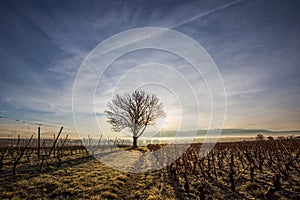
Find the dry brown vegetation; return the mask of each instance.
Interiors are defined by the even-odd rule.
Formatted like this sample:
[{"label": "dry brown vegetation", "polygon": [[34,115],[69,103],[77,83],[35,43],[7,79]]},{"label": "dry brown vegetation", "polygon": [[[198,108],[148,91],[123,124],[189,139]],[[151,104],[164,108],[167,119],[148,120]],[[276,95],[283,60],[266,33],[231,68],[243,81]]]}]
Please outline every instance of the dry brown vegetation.
[{"label": "dry brown vegetation", "polygon": [[[137,149],[123,148],[123,150],[138,152],[138,155],[149,154],[154,151],[158,162],[165,162],[170,164],[159,171],[143,173],[127,173],[115,170],[106,166],[85,151],[66,149],[61,151],[60,164],[56,156],[52,156],[46,159],[42,170],[40,170],[40,160],[37,156],[35,150],[26,150],[21,157],[16,168],[16,176],[12,172],[13,160],[9,150],[2,150],[2,169],[0,177],[0,199],[104,199],[265,199],[299,199],[300,188],[299,163],[300,150],[299,146],[300,140],[285,140],[263,141],[249,142],[217,143],[212,150],[206,156],[202,157],[199,151],[201,144],[193,144],[180,156],[178,155],[183,145],[151,145]],[[137,165],[132,167],[144,167],[145,157],[141,156],[137,160]],[[116,153],[117,149],[108,149],[103,155]],[[172,156],[179,156],[174,162],[168,163]],[[13,150],[19,151],[17,147]],[[14,153],[19,155],[20,151]]]}]

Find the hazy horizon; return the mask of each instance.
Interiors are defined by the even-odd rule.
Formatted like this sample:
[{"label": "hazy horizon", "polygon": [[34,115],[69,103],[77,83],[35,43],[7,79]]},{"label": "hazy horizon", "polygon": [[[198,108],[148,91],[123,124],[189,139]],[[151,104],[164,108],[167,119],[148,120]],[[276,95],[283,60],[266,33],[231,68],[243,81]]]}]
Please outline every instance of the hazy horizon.
[{"label": "hazy horizon", "polygon": [[[41,127],[41,137],[46,138],[52,139],[54,134],[56,136],[61,126],[58,124],[50,126],[45,124],[31,124],[36,122],[31,122],[30,125],[28,121],[23,121],[19,120],[17,121],[10,119],[11,120],[5,119],[11,123],[0,123],[0,138],[15,138],[19,135],[23,138],[29,138],[32,134],[36,139],[37,135],[37,131],[38,127]],[[223,128],[221,133],[219,137],[221,138],[225,137],[242,138],[248,137],[253,138],[258,134],[262,133],[265,137],[272,136],[276,137],[281,136],[300,136],[300,130],[279,130],[257,129],[228,128]],[[145,131],[140,140],[144,140],[146,138],[150,140],[152,139],[154,140],[159,137],[164,138],[185,137],[185,132],[189,132],[187,135],[191,137],[200,138],[206,137],[207,130],[200,129],[196,130],[167,130],[163,129],[157,130],[150,129]],[[114,138],[131,139],[132,137],[130,131],[123,131],[119,133],[111,131],[106,133],[100,132],[88,135],[96,140],[101,134],[103,137]],[[61,139],[68,135],[70,139],[82,139],[85,137],[78,135],[76,130],[69,127],[64,127],[62,132]]]}]

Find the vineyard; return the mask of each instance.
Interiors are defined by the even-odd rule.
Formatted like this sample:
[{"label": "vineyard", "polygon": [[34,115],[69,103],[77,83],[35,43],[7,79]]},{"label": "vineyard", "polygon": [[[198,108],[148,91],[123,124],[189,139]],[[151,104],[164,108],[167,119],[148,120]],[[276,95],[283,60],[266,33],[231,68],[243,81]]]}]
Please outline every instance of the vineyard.
[{"label": "vineyard", "polygon": [[[188,146],[183,144],[173,144],[169,145],[153,144],[135,149],[119,144],[117,140],[105,142],[88,138],[84,141],[67,139],[69,137],[59,138],[62,128],[54,139],[29,138],[5,139],[1,140],[0,153],[0,168],[1,172],[0,179],[2,183],[0,187],[0,199],[19,198],[23,199],[42,198],[72,199],[77,198],[112,199],[253,199],[300,199],[300,156],[299,139],[278,139],[258,141],[217,143],[209,152],[210,144],[195,143]],[[111,155],[116,156],[120,149],[136,152],[136,164],[132,167],[150,167],[146,157],[151,155],[151,163],[164,167],[158,171],[143,173],[127,173],[109,168],[94,158],[93,154]],[[125,166],[126,162],[118,164]]]},{"label": "vineyard", "polygon": [[[168,167],[164,169],[166,174],[168,174],[168,179],[176,189],[176,196],[180,199],[205,199],[205,197],[210,196],[214,193],[219,194],[214,196],[220,198],[249,199],[253,198],[262,199],[277,199],[281,197],[288,199],[299,199],[300,195],[300,167],[299,163],[300,159],[300,155],[299,140],[287,139],[289,140],[278,140],[246,142],[222,143],[217,143],[209,153],[201,156],[200,148],[202,144],[192,144],[174,163],[168,163]],[[160,145],[148,145],[152,151],[161,151],[157,155],[164,157],[162,160],[169,159],[171,155],[176,156],[180,148],[186,148],[183,146],[177,145],[167,148]]]},{"label": "vineyard", "polygon": [[16,175],[18,167],[19,166],[19,171],[22,173],[30,171],[40,171],[47,170],[47,167],[60,167],[61,163],[70,161],[70,159],[77,159],[92,156],[96,150],[102,153],[109,151],[111,151],[117,147],[114,145],[117,140],[113,141],[107,139],[100,144],[102,138],[99,139],[97,144],[94,144],[94,140],[92,138],[88,138],[81,140],[68,139],[68,135],[64,138],[60,138],[63,128],[62,126],[57,135],[52,139],[41,139],[40,134],[40,128],[38,128],[38,137],[33,139],[33,135],[29,138],[22,138],[18,135],[18,139],[0,139],[0,170],[2,173],[2,175],[7,175],[11,174]]}]

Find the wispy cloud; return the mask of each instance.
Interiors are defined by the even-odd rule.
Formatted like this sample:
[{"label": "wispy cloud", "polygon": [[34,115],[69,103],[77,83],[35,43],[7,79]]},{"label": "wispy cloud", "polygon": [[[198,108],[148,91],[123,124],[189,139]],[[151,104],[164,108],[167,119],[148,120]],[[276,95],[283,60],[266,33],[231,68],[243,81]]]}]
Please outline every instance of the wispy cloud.
[{"label": "wispy cloud", "polygon": [[169,26],[166,26],[166,28],[174,29],[186,24],[187,24],[193,21],[198,20],[204,17],[208,16],[217,12],[225,9],[231,6],[233,6],[242,2],[244,0],[236,0],[218,7],[215,8],[198,14],[187,19],[185,19],[179,22]]},{"label": "wispy cloud", "polygon": [[[298,54],[300,47],[299,5],[295,2],[290,3],[278,2],[270,5],[262,1],[246,1],[239,0],[226,2],[214,1],[194,1],[184,2],[169,1],[162,5],[157,2],[141,2],[134,5],[120,1],[106,2],[102,1],[69,3],[70,2],[41,2],[37,3],[19,2],[6,2],[1,4],[0,13],[0,72],[0,85],[1,89],[0,100],[1,112],[11,116],[19,115],[30,118],[41,118],[45,121],[59,122],[65,120],[72,125],[72,111],[71,107],[73,83],[78,69],[87,54],[100,42],[113,35],[129,29],[150,26],[154,26],[174,29],[188,35],[203,45],[210,54],[220,69],[226,88],[228,100],[228,120],[225,126],[232,127],[250,127],[284,129],[291,127],[298,128],[299,110],[299,63]],[[118,60],[107,70],[97,90],[99,110],[103,108],[111,97],[114,87],[120,77],[133,66],[152,62],[156,62],[172,66],[187,77],[197,88],[201,88],[202,94],[197,97],[205,102],[209,99],[202,81],[189,68],[187,64],[176,58],[159,53],[145,51]],[[135,42],[134,38],[130,38],[113,47],[117,48]],[[164,77],[172,87],[177,85],[174,77]],[[200,104],[201,109],[205,114],[209,112],[210,107],[204,104]],[[193,118],[193,105],[186,109]],[[132,81],[124,79],[124,85],[130,85]],[[139,76],[142,72],[136,71],[133,75]],[[180,88],[180,93],[185,93],[184,88]],[[145,32],[144,37],[150,37]]]}]

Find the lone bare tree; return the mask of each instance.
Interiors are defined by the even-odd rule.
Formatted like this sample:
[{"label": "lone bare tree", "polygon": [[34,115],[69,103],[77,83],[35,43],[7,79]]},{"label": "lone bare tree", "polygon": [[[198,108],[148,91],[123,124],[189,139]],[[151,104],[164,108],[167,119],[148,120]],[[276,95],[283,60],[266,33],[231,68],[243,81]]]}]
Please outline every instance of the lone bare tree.
[{"label": "lone bare tree", "polygon": [[157,96],[153,94],[149,94],[142,90],[135,90],[132,94],[128,93],[124,95],[116,95],[112,101],[113,102],[108,103],[108,109],[105,111],[107,115],[109,124],[112,124],[112,130],[119,132],[124,129],[129,128],[133,134],[133,148],[137,148],[137,140],[144,132],[147,126],[155,124],[157,118],[165,117],[166,115],[163,109],[163,105],[160,101]]}]

